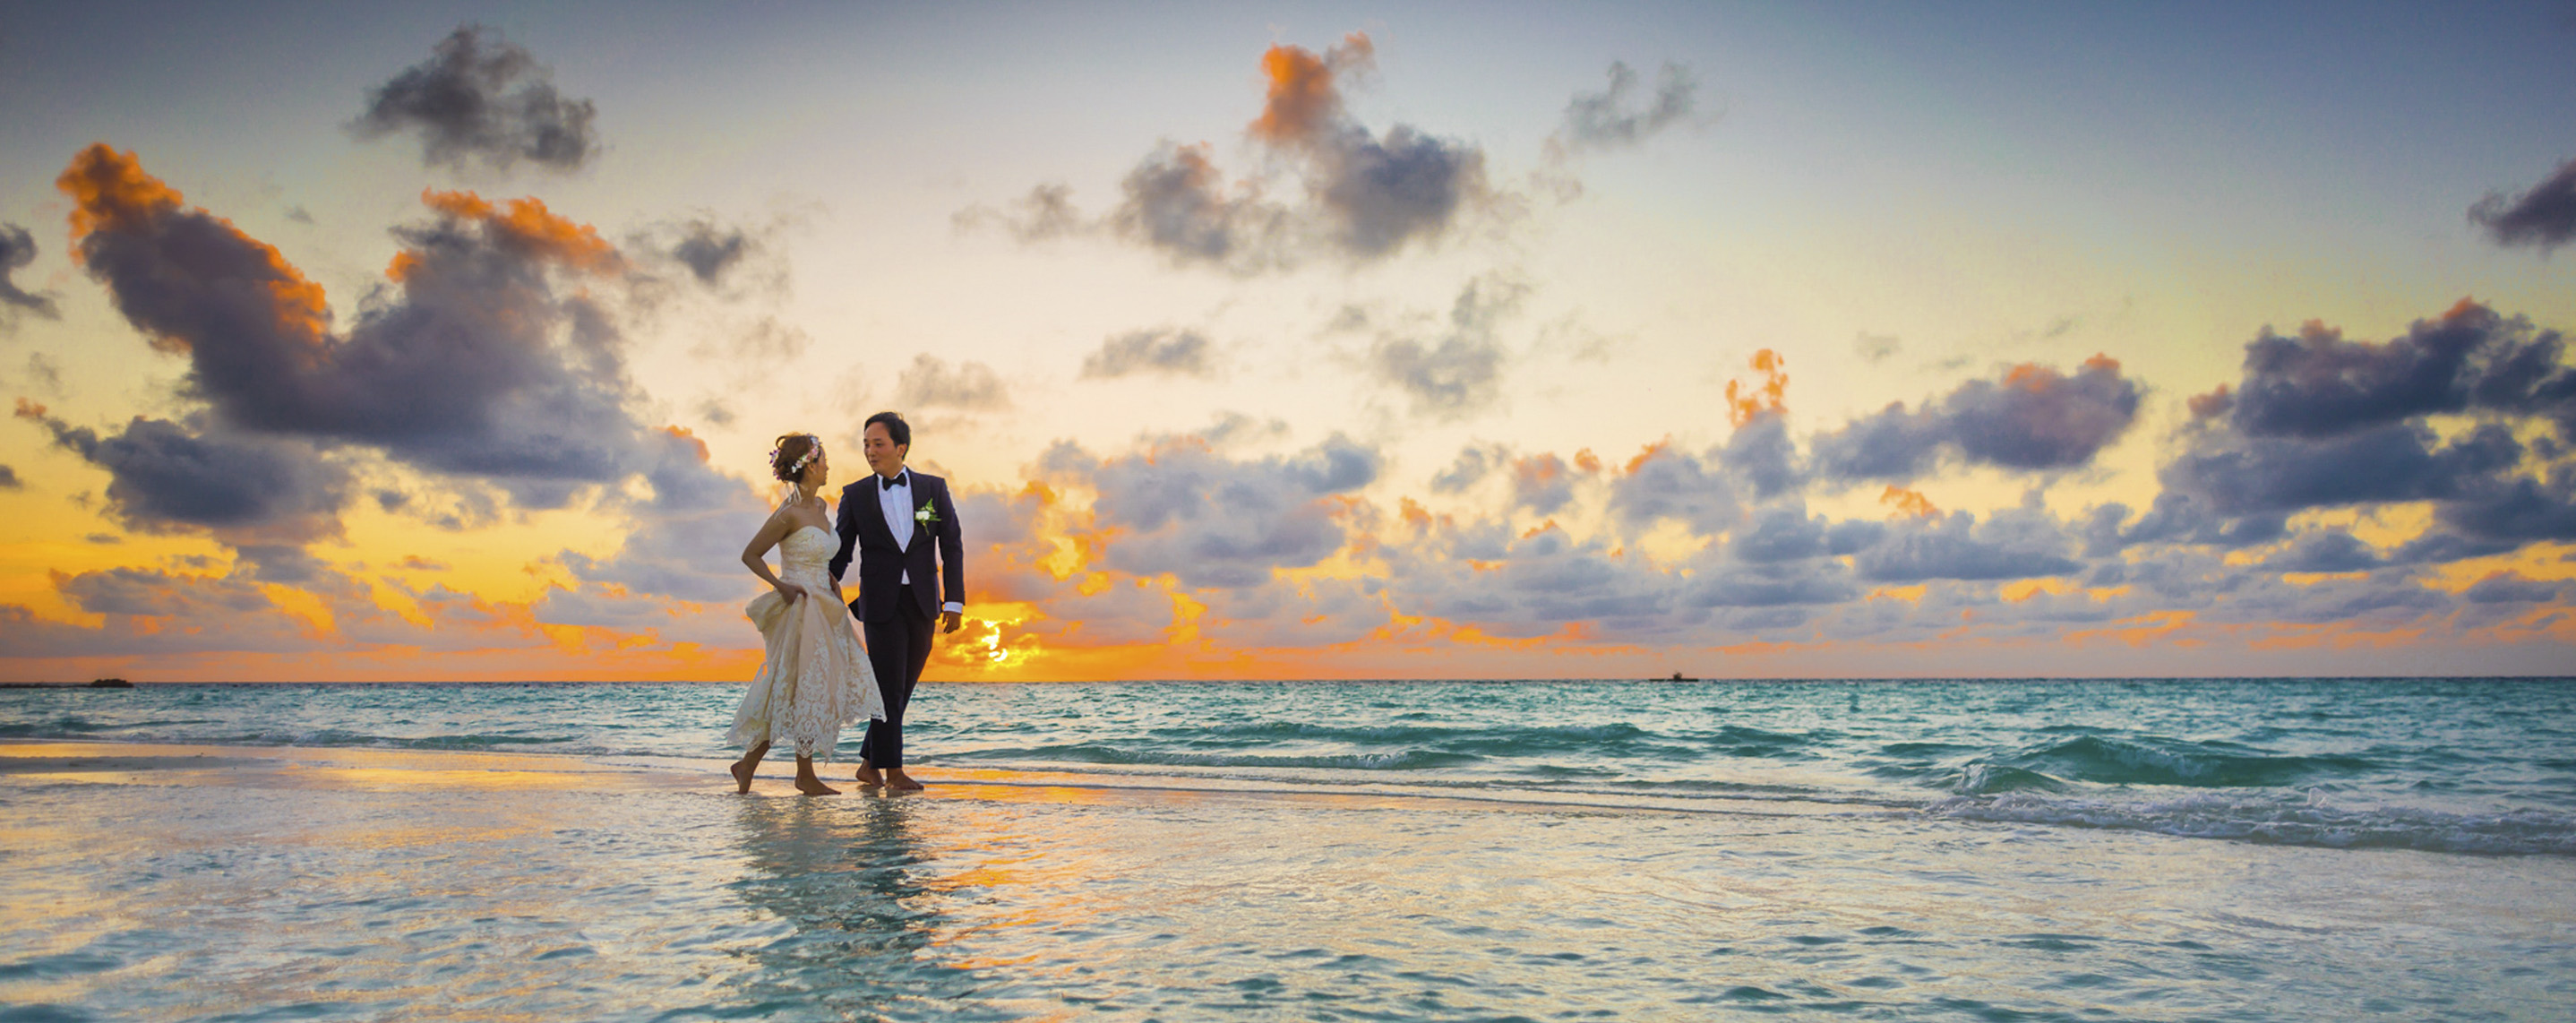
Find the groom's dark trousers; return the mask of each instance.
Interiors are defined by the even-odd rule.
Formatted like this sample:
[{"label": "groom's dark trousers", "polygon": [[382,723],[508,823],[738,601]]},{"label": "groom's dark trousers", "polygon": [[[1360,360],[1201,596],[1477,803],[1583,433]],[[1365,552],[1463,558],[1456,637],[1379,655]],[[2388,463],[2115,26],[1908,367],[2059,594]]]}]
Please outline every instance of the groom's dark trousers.
[{"label": "groom's dark trousers", "polygon": [[878,681],[886,715],[884,719],[869,721],[859,754],[869,766],[882,769],[903,767],[903,715],[933,647],[934,621],[924,614],[916,602],[902,601],[893,621],[862,621],[868,657]]},{"label": "groom's dark trousers", "polygon": [[855,564],[861,591],[849,608],[862,625],[872,672],[876,675],[886,717],[868,725],[860,753],[870,767],[887,769],[903,767],[903,722],[910,699],[931,652],[940,607],[963,599],[962,545],[955,508],[944,479],[905,470],[916,526],[908,543],[898,544],[879,498],[883,484],[872,474],[844,488],[835,526],[842,543],[829,568],[837,580]]}]

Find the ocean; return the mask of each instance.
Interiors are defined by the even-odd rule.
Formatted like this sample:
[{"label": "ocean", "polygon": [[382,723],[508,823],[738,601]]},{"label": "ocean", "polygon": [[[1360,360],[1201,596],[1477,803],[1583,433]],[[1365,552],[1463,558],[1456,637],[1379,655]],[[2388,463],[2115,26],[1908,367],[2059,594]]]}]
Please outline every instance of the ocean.
[{"label": "ocean", "polygon": [[831,764],[844,796],[796,798],[774,756],[752,797],[732,793],[720,740],[741,688],[704,684],[202,685],[0,690],[0,1019],[742,1019],[1475,1020],[1792,1018],[2024,1020],[2555,1020],[2576,1016],[2576,679],[924,684],[909,716],[918,796],[860,792]]}]

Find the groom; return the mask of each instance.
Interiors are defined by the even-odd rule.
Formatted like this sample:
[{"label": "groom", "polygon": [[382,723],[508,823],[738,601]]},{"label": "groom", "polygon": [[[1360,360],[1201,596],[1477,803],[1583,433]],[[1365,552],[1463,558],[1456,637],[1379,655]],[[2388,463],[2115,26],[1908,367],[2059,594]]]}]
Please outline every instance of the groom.
[{"label": "groom", "polygon": [[914,791],[923,787],[903,771],[903,722],[905,710],[932,649],[934,615],[942,633],[958,630],[962,613],[962,544],[953,503],[945,480],[905,468],[911,430],[899,414],[888,411],[869,416],[863,430],[863,455],[873,474],[844,488],[836,520],[840,548],[828,566],[835,580],[842,578],[855,553],[859,568],[859,592],[849,609],[861,622],[870,663],[883,698],[886,717],[869,723],[861,748],[858,782]]}]

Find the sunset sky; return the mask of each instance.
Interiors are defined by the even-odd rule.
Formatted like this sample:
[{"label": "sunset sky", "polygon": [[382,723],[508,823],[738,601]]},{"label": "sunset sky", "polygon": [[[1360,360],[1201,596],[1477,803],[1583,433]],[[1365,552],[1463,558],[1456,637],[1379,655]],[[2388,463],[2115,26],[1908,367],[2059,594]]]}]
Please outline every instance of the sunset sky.
[{"label": "sunset sky", "polygon": [[849,481],[862,418],[892,408],[914,423],[913,465],[951,478],[967,545],[967,628],[934,659],[930,679],[1752,677],[2562,674],[2576,667],[2576,246],[2576,7],[2565,3],[1495,5],[137,5],[0,2],[0,398],[0,680],[747,679],[759,657],[738,550],[784,493],[764,464],[776,434],[817,432]]}]

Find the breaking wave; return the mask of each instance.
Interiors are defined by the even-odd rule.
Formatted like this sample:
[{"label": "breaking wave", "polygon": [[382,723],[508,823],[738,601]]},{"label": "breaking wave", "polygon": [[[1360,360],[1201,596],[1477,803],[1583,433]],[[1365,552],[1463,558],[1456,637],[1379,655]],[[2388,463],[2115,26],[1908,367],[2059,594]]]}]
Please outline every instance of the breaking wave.
[{"label": "breaking wave", "polygon": [[1960,796],[1938,801],[1925,809],[1926,814],[1950,819],[2152,832],[2176,836],[2330,848],[2393,849],[2492,855],[2576,855],[2576,815],[2541,810],[2465,813],[2397,806],[2343,807],[2315,798],[2245,798],[2202,792],[2167,800],[2125,801],[2068,797],[2044,792],[2015,791],[1992,796]]}]

